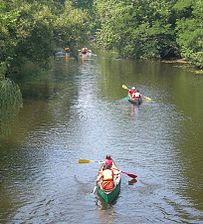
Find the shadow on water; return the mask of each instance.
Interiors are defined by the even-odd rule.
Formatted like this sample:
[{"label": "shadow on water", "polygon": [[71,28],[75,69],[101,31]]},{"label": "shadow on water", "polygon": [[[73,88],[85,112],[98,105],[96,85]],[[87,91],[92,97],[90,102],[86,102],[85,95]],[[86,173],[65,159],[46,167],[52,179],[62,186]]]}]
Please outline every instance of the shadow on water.
[{"label": "shadow on water", "polygon": [[129,185],[133,185],[138,181],[134,178],[133,178],[129,181],[128,182]]}]

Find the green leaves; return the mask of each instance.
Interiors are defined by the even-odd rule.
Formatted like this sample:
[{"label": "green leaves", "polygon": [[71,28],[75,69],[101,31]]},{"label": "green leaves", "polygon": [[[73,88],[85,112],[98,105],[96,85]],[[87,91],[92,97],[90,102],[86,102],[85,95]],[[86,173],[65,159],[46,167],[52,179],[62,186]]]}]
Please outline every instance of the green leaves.
[{"label": "green leaves", "polygon": [[85,38],[86,40],[88,36],[88,32],[90,29],[90,23],[89,19],[90,19],[86,11],[79,9],[75,9],[70,3],[66,2],[63,13],[59,16],[57,17],[55,22],[54,25],[54,31],[55,39],[59,38],[58,39],[58,42],[64,46],[72,46],[85,42]]},{"label": "green leaves", "polygon": [[142,1],[136,0],[132,1],[124,0],[108,0],[104,1],[100,0],[95,0],[95,7],[100,26],[97,33],[97,40],[100,45],[107,48],[117,48],[122,56],[137,58],[164,58],[179,57],[181,55],[197,66],[201,67],[203,46],[202,48],[203,13],[203,2],[200,0],[193,1],[189,0],[175,0],[171,1],[163,0],[150,0]]},{"label": "green leaves", "polygon": [[[168,21],[171,13],[172,4],[167,1],[154,1],[148,0],[144,2],[139,1],[135,1],[131,4],[126,1],[117,1],[109,0],[104,2],[100,0],[97,0],[95,5],[100,18],[101,26],[100,30],[97,34],[97,41],[105,47],[111,48],[116,47],[120,50],[120,54],[127,57],[141,58],[142,57],[154,57],[158,58],[165,55],[167,58],[166,43],[168,43],[172,46],[174,45],[174,41],[173,37],[174,33],[171,25]],[[171,42],[162,42],[168,38]]]},{"label": "green leaves", "polygon": [[22,95],[19,88],[15,83],[8,79],[5,79],[0,81],[0,137],[7,135],[8,135],[9,131],[9,125],[17,114],[22,106]]},{"label": "green leaves", "polygon": [[182,1],[178,1],[175,7],[178,10],[179,14],[179,18],[176,23],[177,41],[180,47],[182,57],[186,58],[192,64],[200,68],[203,68],[203,14],[203,2],[201,1],[191,1],[187,0],[184,5]]}]

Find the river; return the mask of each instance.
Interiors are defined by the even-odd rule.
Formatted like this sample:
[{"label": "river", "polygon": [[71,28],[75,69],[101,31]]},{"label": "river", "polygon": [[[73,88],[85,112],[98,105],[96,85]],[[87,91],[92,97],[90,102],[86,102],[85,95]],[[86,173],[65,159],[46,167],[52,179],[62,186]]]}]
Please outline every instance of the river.
[{"label": "river", "polygon": [[[0,139],[0,223],[44,223],[116,224],[182,223],[203,223],[203,93],[203,77],[171,64],[165,64],[160,62],[123,60],[110,57],[98,53],[98,56],[89,60],[76,60],[69,58],[55,58],[52,67],[45,71],[34,71],[27,69],[27,76],[18,80],[23,96],[23,107],[10,126],[6,136]],[[118,167],[124,171],[138,175],[137,182],[132,184],[128,175],[122,175],[121,193],[113,205],[106,205],[92,192],[95,185],[95,180],[99,167],[99,163],[78,164],[78,159],[103,160],[106,154],[111,154]],[[135,85],[144,96],[150,97],[152,101],[145,101],[138,107],[131,105],[126,99],[127,91],[121,88],[122,84],[130,86]]]}]

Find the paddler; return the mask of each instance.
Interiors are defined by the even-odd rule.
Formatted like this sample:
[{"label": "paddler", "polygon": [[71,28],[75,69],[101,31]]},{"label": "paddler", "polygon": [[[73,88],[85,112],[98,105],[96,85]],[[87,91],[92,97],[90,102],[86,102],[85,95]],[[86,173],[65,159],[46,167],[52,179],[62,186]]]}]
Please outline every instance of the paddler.
[{"label": "paddler", "polygon": [[101,188],[106,191],[109,191],[113,189],[114,187],[114,173],[112,169],[111,170],[111,165],[104,164],[102,170],[101,170],[99,175],[96,180],[96,185],[101,179]]}]

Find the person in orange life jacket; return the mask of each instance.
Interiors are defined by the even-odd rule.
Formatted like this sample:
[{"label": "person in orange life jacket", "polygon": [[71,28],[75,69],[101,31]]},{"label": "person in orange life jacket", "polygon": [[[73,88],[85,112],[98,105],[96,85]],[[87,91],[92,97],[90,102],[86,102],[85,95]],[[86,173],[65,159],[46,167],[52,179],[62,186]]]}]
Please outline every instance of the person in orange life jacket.
[{"label": "person in orange life jacket", "polygon": [[139,100],[140,99],[142,95],[140,93],[138,89],[135,93],[135,97],[134,95],[135,100]]},{"label": "person in orange life jacket", "polygon": [[130,98],[134,98],[135,96],[136,91],[135,87],[131,87],[133,88],[129,89],[128,94],[129,99]]},{"label": "person in orange life jacket", "polygon": [[113,189],[114,187],[114,174],[113,170],[112,170],[110,165],[104,164],[103,169],[100,173],[100,174],[97,179],[96,182],[97,185],[100,180],[101,180],[101,188],[104,190],[108,191]]}]

